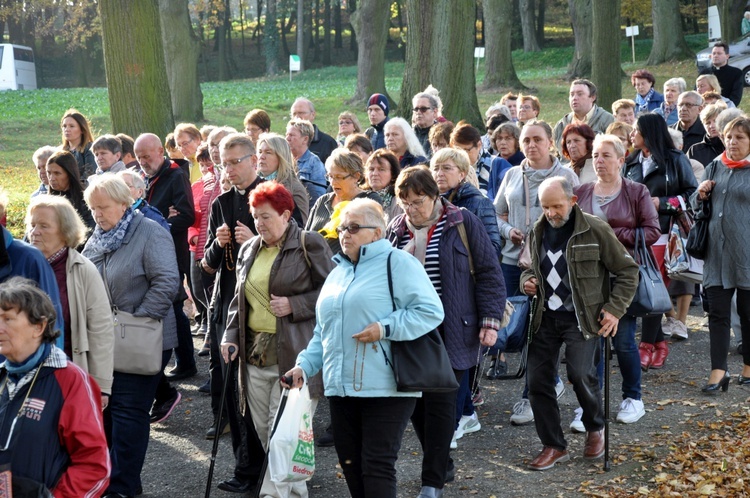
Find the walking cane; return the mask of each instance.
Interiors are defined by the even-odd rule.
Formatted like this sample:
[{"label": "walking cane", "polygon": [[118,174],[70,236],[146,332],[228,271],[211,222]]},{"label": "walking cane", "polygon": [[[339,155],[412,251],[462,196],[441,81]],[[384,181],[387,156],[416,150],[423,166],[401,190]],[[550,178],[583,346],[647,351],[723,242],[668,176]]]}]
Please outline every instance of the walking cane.
[{"label": "walking cane", "polygon": [[609,393],[610,369],[611,337],[607,336],[605,339],[604,366],[604,416],[605,420],[604,431],[604,462],[603,469],[610,472],[611,468],[609,457],[609,434],[610,412]]},{"label": "walking cane", "polygon": [[214,437],[209,470],[205,493],[205,498],[210,498],[211,487],[220,436],[220,427],[222,419],[222,411],[223,411],[226,398],[226,394],[231,374],[232,362],[231,357],[236,350],[234,346],[230,346],[228,349],[230,360],[227,365],[226,371],[224,376],[222,389],[220,398],[219,413],[216,419],[214,430],[215,437]]}]

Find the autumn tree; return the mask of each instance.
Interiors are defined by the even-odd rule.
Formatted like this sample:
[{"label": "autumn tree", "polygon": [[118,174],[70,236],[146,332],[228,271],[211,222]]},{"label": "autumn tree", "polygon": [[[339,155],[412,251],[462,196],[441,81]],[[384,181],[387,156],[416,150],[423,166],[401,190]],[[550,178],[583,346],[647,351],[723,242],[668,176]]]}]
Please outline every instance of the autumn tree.
[{"label": "autumn tree", "polygon": [[691,57],[692,53],[688,47],[684,37],[679,6],[679,0],[653,0],[652,5],[653,31],[653,45],[646,65],[654,65],[673,60],[679,60]]},{"label": "autumn tree", "polygon": [[567,76],[571,80],[576,78],[589,77],[591,73],[592,33],[592,0],[569,0],[569,9],[574,35],[574,55],[568,67]]},{"label": "autumn tree", "polygon": [[473,59],[474,41],[475,3],[471,0],[406,0],[408,27],[406,35],[406,61],[399,105],[403,112],[411,108],[411,97],[431,84],[436,87],[444,104],[443,115],[453,122],[463,119],[483,129],[483,123],[477,101]]},{"label": "autumn tree", "polygon": [[161,22],[166,66],[170,89],[173,112],[175,119],[179,121],[198,121],[203,119],[203,97],[199,82],[198,67],[198,60],[200,53],[200,42],[194,31],[188,9],[188,0],[159,0],[160,18],[165,21]]},{"label": "autumn tree", "polygon": [[510,87],[518,89],[525,88],[518,77],[513,64],[511,43],[512,33],[512,24],[513,0],[483,0],[484,19],[486,40],[484,45],[489,49],[485,51],[485,75],[483,86],[486,89],[498,87]]},{"label": "autumn tree", "polygon": [[593,48],[592,61],[592,79],[597,87],[597,104],[605,109],[609,109],[614,101],[621,98],[621,82],[622,70],[620,64],[621,55],[620,48],[620,0],[595,0],[593,4],[592,16],[593,20],[592,44]]},{"label": "autumn tree", "polygon": [[[535,0],[519,0],[519,9],[520,13],[524,52],[537,52],[541,50],[537,37],[537,33],[535,25]],[[512,5],[510,10],[505,12],[506,16],[512,16]],[[482,4],[486,6],[488,2]]]},{"label": "autumn tree", "polygon": [[163,137],[174,128],[174,123],[168,79],[164,56],[158,0],[99,0],[98,4],[102,27],[104,55],[112,124],[114,133],[125,133],[134,137],[144,132],[151,132]]},{"label": "autumn tree", "polygon": [[353,103],[363,101],[374,93],[380,93],[388,95],[385,84],[385,53],[390,17],[389,0],[360,0],[356,10],[350,15],[350,21],[358,39],[357,85],[353,96],[349,102]]}]

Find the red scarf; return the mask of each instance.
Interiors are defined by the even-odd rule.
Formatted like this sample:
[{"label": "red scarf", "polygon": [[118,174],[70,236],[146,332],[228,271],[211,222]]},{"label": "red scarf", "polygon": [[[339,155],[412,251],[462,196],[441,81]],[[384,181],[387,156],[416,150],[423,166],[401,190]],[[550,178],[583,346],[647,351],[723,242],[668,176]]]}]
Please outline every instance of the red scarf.
[{"label": "red scarf", "polygon": [[728,158],[726,150],[721,154],[721,160],[729,169],[733,169],[742,168],[750,165],[750,161],[744,159],[740,161],[734,161]]}]

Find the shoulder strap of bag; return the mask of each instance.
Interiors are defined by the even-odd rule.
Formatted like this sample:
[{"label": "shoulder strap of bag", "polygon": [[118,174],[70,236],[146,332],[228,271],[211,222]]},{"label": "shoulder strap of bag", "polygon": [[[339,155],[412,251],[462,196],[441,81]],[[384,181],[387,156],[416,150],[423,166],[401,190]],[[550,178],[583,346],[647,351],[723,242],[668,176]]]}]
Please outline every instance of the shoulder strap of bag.
[{"label": "shoulder strap of bag", "polygon": [[306,232],[305,230],[300,230],[300,244],[301,244],[305,260],[307,264],[308,268],[311,268],[311,262],[309,258],[305,242]]},{"label": "shoulder strap of bag", "polygon": [[469,267],[471,275],[473,280],[475,280],[475,271],[473,261],[473,256],[470,247],[468,243],[468,239],[465,226],[463,222],[456,225],[460,237],[464,246],[467,250]]},{"label": "shoulder strap of bag", "polygon": [[103,258],[102,269],[102,275],[103,281],[105,285],[105,289],[107,293],[111,308],[114,309],[116,308],[113,301],[108,284],[106,268],[107,257],[106,254]]},{"label": "shoulder strap of bag", "polygon": [[387,259],[387,276],[389,291],[391,298],[393,311],[395,311],[396,307],[393,289],[392,273],[391,266],[391,258],[392,252],[389,252]]},{"label": "shoulder strap of bag", "polygon": [[526,200],[525,209],[525,234],[529,234],[528,233],[530,226],[530,191],[527,178],[524,172],[522,170],[522,175],[525,193],[525,202]]}]

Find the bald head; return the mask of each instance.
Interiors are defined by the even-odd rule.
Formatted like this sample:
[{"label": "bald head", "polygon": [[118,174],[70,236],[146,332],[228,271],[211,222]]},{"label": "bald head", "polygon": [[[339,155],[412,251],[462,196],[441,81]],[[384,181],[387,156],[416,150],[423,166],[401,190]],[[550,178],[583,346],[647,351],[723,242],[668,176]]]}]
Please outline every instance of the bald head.
[{"label": "bald head", "polygon": [[157,135],[150,133],[144,133],[137,138],[134,144],[134,153],[137,160],[143,170],[148,177],[154,176],[160,169],[164,163],[164,149],[160,139]]},{"label": "bald head", "polygon": [[555,228],[561,228],[569,220],[571,212],[578,198],[574,195],[572,185],[565,177],[558,176],[549,178],[542,182],[538,189],[538,195],[543,212],[548,222]]}]

